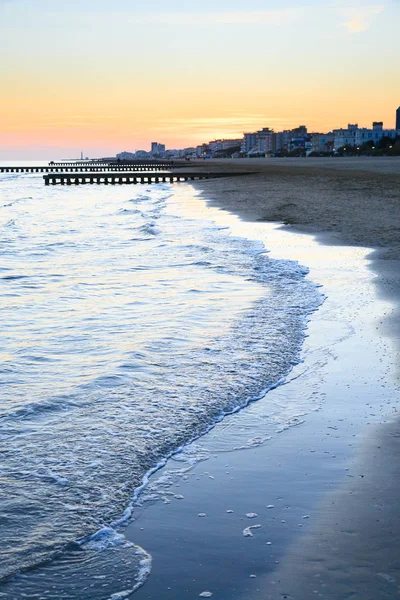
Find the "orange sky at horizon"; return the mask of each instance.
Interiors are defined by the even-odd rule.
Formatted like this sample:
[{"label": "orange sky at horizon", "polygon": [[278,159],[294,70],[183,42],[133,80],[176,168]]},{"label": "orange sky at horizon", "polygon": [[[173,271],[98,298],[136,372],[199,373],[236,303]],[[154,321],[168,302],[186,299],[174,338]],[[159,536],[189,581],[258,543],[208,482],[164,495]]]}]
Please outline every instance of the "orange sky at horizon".
[{"label": "orange sky at horizon", "polygon": [[[112,155],[121,150],[149,149],[151,141],[158,141],[172,148],[196,145],[217,138],[240,137],[244,131],[253,131],[268,126],[278,131],[305,124],[309,130],[326,132],[351,122],[370,127],[373,120],[383,121],[386,128],[394,128],[396,110],[400,103],[399,61],[391,31],[395,32],[394,15],[400,15],[398,3],[388,1],[370,7],[371,22],[352,20],[354,31],[345,31],[340,23],[329,28],[323,9],[293,15],[294,23],[287,19],[287,13],[273,13],[273,7],[262,17],[266,23],[251,22],[252,13],[247,14],[248,24],[238,24],[229,12],[229,24],[196,24],[189,21],[186,27],[159,24],[160,13],[146,14],[145,25],[131,24],[128,29],[122,18],[117,22],[122,39],[113,30],[106,56],[97,54],[108,28],[100,18],[93,32],[80,22],[75,23],[74,40],[69,37],[71,23],[57,22],[57,30],[53,31],[46,20],[56,18],[42,15],[27,33],[15,17],[33,8],[27,0],[14,0],[1,6],[5,36],[0,39],[0,50],[6,59],[0,69],[3,84],[0,99],[0,158],[37,157],[50,150],[55,157],[82,150],[90,156]],[[271,42],[267,47],[257,38],[250,49],[238,47],[237,38],[242,33],[251,40],[254,33],[268,35]],[[206,48],[198,47],[204,33],[209,41]],[[132,59],[121,58],[121,50],[132,51]],[[28,46],[40,32],[42,41],[35,46]],[[154,48],[144,46],[151,32]],[[325,25],[323,35],[314,28]],[[333,3],[324,1],[326,12]],[[192,38],[195,45],[184,51]],[[379,52],[376,46],[379,33]],[[280,26],[280,19],[288,20]],[[179,13],[179,19],[188,18]],[[385,35],[380,34],[384,24]]]}]

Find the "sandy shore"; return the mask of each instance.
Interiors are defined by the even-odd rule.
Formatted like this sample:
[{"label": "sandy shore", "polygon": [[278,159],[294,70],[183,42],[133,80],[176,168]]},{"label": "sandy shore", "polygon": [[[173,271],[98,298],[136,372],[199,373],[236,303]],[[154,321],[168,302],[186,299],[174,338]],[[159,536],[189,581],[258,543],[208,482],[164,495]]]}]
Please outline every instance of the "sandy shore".
[{"label": "sandy shore", "polygon": [[398,308],[395,315],[383,324],[382,332],[400,341],[400,157],[359,158],[269,159],[246,159],[207,161],[196,168],[211,170],[243,170],[255,173],[247,177],[231,179],[206,180],[194,186],[202,190],[210,205],[219,207],[249,221],[264,221],[282,223],[300,232],[313,234],[323,243],[352,245],[373,248],[371,267],[377,276],[380,293],[391,298]]},{"label": "sandy shore", "polygon": [[[400,596],[400,563],[397,552],[400,535],[400,494],[399,477],[400,451],[399,394],[400,206],[400,159],[358,159],[278,160],[209,162],[197,168],[255,170],[254,176],[201,182],[196,185],[211,206],[218,207],[262,227],[267,220],[287,224],[277,232],[273,255],[296,259],[311,267],[311,277],[323,283],[328,299],[311,321],[303,365],[295,369],[290,381],[244,411],[227,419],[199,441],[209,459],[182,474],[182,462],[172,460],[154,479],[152,492],[159,497],[166,493],[171,500],[167,505],[149,500],[128,530],[128,537],[153,553],[153,571],[147,584],[137,592],[138,599],[187,599],[208,591],[221,600],[308,600],[315,597],[327,600],[388,600]],[[279,405],[301,403],[302,396],[315,394],[318,410],[297,418],[300,425],[277,435],[269,416],[271,394]],[[261,444],[241,450],[241,441],[254,437],[265,439]],[[242,530],[254,523],[253,537],[242,536]],[[363,272],[368,254],[369,275]],[[269,229],[270,243],[274,243],[274,233]],[[245,516],[255,512],[254,520]]]},{"label": "sandy shore", "polygon": [[[314,233],[325,244],[341,244],[374,247],[370,259],[380,294],[391,298],[397,307],[388,320],[381,320],[381,335],[391,335],[397,349],[396,364],[398,374],[400,366],[400,158],[368,158],[344,159],[281,159],[264,162],[260,159],[254,167],[255,174],[236,183],[234,191],[227,181],[207,182],[200,187],[212,203],[245,219],[275,221],[294,227],[299,231]],[[274,576],[273,591],[269,591],[271,579],[266,581],[266,598],[282,597],[303,600],[311,597],[376,599],[400,596],[400,561],[392,540],[400,541],[400,494],[399,490],[400,436],[400,422],[393,421],[376,429],[359,451],[358,470],[361,474],[356,481],[339,485],[336,492],[321,507],[318,519],[305,543],[289,552],[281,569]],[[386,589],[382,582],[391,583],[391,589]],[[226,161],[231,169],[234,165],[234,161]]]},{"label": "sandy shore", "polygon": [[400,158],[337,158],[327,159],[250,159],[218,161],[208,161],[195,167],[210,170],[236,170],[253,172],[249,177],[203,181],[195,186],[202,189],[210,203],[236,214],[246,220],[262,220],[294,225],[301,231],[311,233],[328,232],[332,234],[331,242],[336,238],[338,243],[385,249],[385,257],[400,257]]}]

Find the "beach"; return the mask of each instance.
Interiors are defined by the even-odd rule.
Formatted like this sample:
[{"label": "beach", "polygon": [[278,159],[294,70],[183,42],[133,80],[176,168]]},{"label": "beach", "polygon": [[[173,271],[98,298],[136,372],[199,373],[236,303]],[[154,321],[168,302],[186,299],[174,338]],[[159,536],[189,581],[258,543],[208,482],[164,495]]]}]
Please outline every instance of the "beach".
[{"label": "beach", "polygon": [[[399,262],[400,162],[396,159],[291,159],[211,161],[196,168],[233,168],[255,172],[247,177],[196,183],[199,193],[215,211],[214,218],[233,227],[233,232],[261,237],[273,257],[290,258],[310,267],[310,277],[322,286],[326,302],[311,316],[301,361],[283,384],[239,413],[226,418],[198,442],[205,460],[191,466],[187,456],[173,459],[151,480],[151,487],[126,536],[146,548],[153,556],[153,572],[145,586],[136,593],[139,599],[208,597],[228,599],[281,599],[307,600],[311,598],[375,600],[395,598],[400,594],[400,568],[397,549],[400,532],[398,470],[400,427],[397,416],[399,401]],[[277,428],[269,409],[273,397],[276,405],[296,407],[286,428]],[[316,409],[302,411],[302,399],[312,396]]]},{"label": "beach", "polygon": [[117,600],[133,596],[139,600],[183,600],[196,597],[229,600],[327,599],[387,600],[399,596],[400,572],[397,550],[400,529],[398,476],[399,426],[399,160],[363,159],[198,161],[191,169],[247,171],[248,176],[170,185],[45,187],[34,174],[3,175],[2,182],[1,222],[4,238],[3,292],[4,342],[9,352],[4,358],[2,411],[3,457],[1,574],[0,597],[15,600],[25,598]]},{"label": "beach", "polygon": [[[210,205],[219,207],[248,221],[263,221],[281,223],[298,231],[314,235],[321,243],[359,246],[374,249],[369,257],[371,267],[377,278],[379,293],[392,298],[395,304],[399,305],[400,287],[398,274],[400,270],[400,160],[396,158],[353,157],[348,158],[278,159],[253,159],[207,162],[216,170],[227,168],[250,171],[255,175],[229,182],[221,180],[203,182],[196,187],[202,190]],[[383,324],[383,330],[398,340],[400,336],[400,315],[397,307],[394,315]]]},{"label": "beach", "polygon": [[398,257],[399,241],[399,230],[397,226],[399,211],[399,192],[400,160],[396,158],[383,158],[362,157],[358,158],[257,159],[213,160],[199,165],[204,169],[214,171],[226,169],[254,173],[248,177],[226,181],[221,180],[202,182],[195,187],[202,189],[209,203],[239,215],[243,220],[278,222],[295,226],[299,230],[309,233],[333,233],[330,244],[336,235],[338,243],[385,249],[385,256]]}]

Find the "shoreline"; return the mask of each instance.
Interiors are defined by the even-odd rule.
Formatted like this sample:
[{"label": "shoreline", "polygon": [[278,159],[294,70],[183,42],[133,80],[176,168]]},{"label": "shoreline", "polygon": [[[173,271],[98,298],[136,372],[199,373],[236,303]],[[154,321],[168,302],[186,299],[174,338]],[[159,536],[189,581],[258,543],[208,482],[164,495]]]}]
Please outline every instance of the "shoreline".
[{"label": "shoreline", "polygon": [[[248,581],[243,589],[243,569],[239,568],[235,559],[248,566],[243,554],[244,550],[237,552],[233,552],[231,546],[224,546],[226,553],[226,560],[231,560],[231,569],[240,571],[239,580],[234,591],[227,585],[226,596],[220,586],[213,595],[219,598],[282,598],[286,593],[288,598],[295,598],[299,600],[306,600],[312,595],[320,594],[318,597],[337,599],[341,595],[335,595],[334,588],[342,584],[339,578],[329,579],[332,558],[329,554],[329,536],[325,535],[325,558],[317,562],[319,566],[316,572],[309,566],[316,567],[312,557],[316,544],[316,535],[318,544],[322,536],[329,531],[328,517],[324,522],[319,519],[317,505],[327,501],[326,489],[330,493],[345,494],[341,490],[350,474],[345,470],[353,467],[357,464],[353,447],[349,451],[351,437],[357,436],[357,446],[360,438],[373,439],[371,434],[359,418],[365,408],[368,412],[375,411],[377,407],[366,409],[362,399],[355,403],[360,411],[358,418],[354,415],[354,422],[344,425],[341,417],[335,413],[335,407],[331,405],[328,410],[326,402],[321,410],[306,416],[304,423],[299,422],[299,426],[292,428],[277,439],[266,440],[257,447],[244,450],[230,450],[229,461],[235,462],[235,466],[229,467],[231,473],[237,471],[236,491],[244,484],[247,490],[253,493],[254,498],[253,502],[248,502],[248,498],[238,498],[254,506],[246,509],[252,511],[255,505],[258,505],[256,512],[260,516],[255,524],[252,520],[247,522],[243,512],[240,517],[240,526],[260,524],[262,519],[266,520],[268,511],[265,511],[266,500],[262,497],[262,490],[254,488],[254,483],[249,481],[248,470],[259,479],[267,475],[274,480],[276,490],[282,488],[282,468],[294,479],[285,491],[286,502],[290,501],[291,509],[296,508],[297,513],[296,502],[302,508],[312,511],[312,519],[302,519],[308,515],[298,513],[296,526],[307,532],[307,536],[300,538],[300,551],[296,532],[292,529],[289,533],[282,533],[276,525],[280,520],[275,517],[276,523],[270,523],[268,527],[276,538],[273,542],[274,550],[269,560],[265,561],[265,547],[268,543],[263,539],[262,545],[258,544],[256,555],[260,557],[259,565],[254,564],[254,573],[247,573],[247,577],[257,574],[253,579],[258,584],[248,587]],[[196,465],[184,481],[172,483],[172,488],[179,497],[179,488],[183,488],[184,497],[178,502],[172,502],[173,506],[162,506],[160,502],[148,506],[137,516],[138,520],[128,527],[128,538],[147,548],[154,556],[154,570],[145,586],[137,592],[140,599],[155,598],[160,594],[166,598],[186,598],[198,596],[202,591],[201,586],[207,591],[206,587],[199,585],[199,592],[193,595],[192,591],[181,586],[188,585],[188,581],[184,577],[184,582],[174,581],[178,585],[169,592],[163,586],[173,575],[169,571],[172,567],[171,562],[165,554],[165,545],[170,537],[177,535],[177,539],[185,548],[185,543],[189,545],[191,552],[195,554],[199,550],[192,547],[198,543],[200,547],[200,557],[209,560],[203,556],[204,546],[211,539],[217,546],[219,541],[210,527],[204,524],[208,519],[199,519],[195,510],[201,515],[211,489],[207,493],[208,483],[202,471],[206,469],[218,474],[216,478],[224,479],[224,457],[218,456],[218,449],[217,454],[201,465]],[[370,566],[370,575],[366,588],[363,581],[358,581],[354,569],[351,577],[348,576],[348,566],[355,567],[347,555],[347,565],[343,562],[336,570],[336,574],[347,575],[347,584],[363,590],[363,598],[369,598],[380,599],[393,597],[393,586],[396,579],[394,575],[396,569],[393,565],[385,569],[382,565],[378,574]],[[392,297],[398,298],[398,282],[392,261],[384,260],[386,289],[382,297],[388,298],[389,289]],[[362,477],[363,483],[369,481],[371,490],[376,493],[380,493],[388,500],[389,485],[385,488],[374,485],[372,476],[373,468],[364,464],[368,456],[366,449],[361,454],[361,466],[355,467],[369,473],[368,478]],[[335,455],[332,450],[327,451],[329,456],[334,457],[336,461],[331,461],[328,469],[326,465],[322,467],[320,459],[315,463],[315,457],[318,452],[318,445],[322,453],[326,451],[321,449],[326,441],[325,435],[334,448]],[[319,491],[314,488],[310,494],[306,491],[310,481],[301,477],[298,471],[304,468],[319,479]],[[246,425],[246,412],[251,413],[256,406],[261,407],[262,400],[236,415],[236,424],[232,429],[237,431],[239,420]],[[218,486],[218,493],[228,507],[229,501],[227,490],[232,488],[227,479],[222,487]],[[225,524],[221,537],[226,543],[225,536],[230,539],[230,543],[240,545],[240,540],[235,537],[231,539],[231,524]],[[315,238],[327,248],[332,247],[332,233],[327,235],[316,234]],[[221,438],[223,438],[226,425],[217,426],[214,431],[202,438],[202,444],[210,438],[218,441],[218,434],[217,429],[222,429]],[[221,556],[217,563],[209,565],[205,564],[200,569],[211,577],[212,571],[218,569],[221,563]],[[376,423],[382,423],[390,412],[389,406],[384,406]],[[389,431],[398,431],[398,423],[391,423],[387,425],[380,425],[380,432],[384,427]],[[205,196],[208,201],[208,205],[217,206],[218,189],[213,192],[211,201]],[[169,461],[168,465],[157,474],[156,479],[168,473],[174,461]],[[192,557],[188,562],[191,569],[191,574],[199,575],[199,567],[194,565]],[[188,541],[182,538],[189,530],[197,540]],[[160,536],[161,540],[152,547],[147,543],[155,536]],[[318,321],[327,308],[322,307],[316,317],[312,316],[312,321]],[[265,460],[270,461],[277,460],[282,462],[278,465],[265,467]],[[390,323],[398,323],[398,312],[390,314]],[[216,501],[208,501],[208,510],[212,513],[216,508]],[[387,546],[388,540],[388,531],[383,529],[381,539]],[[332,520],[340,516],[340,511],[336,513],[330,509],[327,513]],[[173,550],[174,561],[182,561],[182,554]],[[332,428],[332,431],[342,431],[334,436],[339,440],[334,441],[332,432],[327,433],[325,427]],[[226,585],[228,581],[228,571],[219,577]],[[251,542],[255,544],[256,537],[261,539],[261,534],[255,530]],[[297,495],[304,499],[300,502],[296,501],[295,484],[298,483]],[[278,455],[273,459],[268,453],[269,447]],[[382,341],[382,329],[380,329],[375,341]],[[183,570],[187,571],[189,567],[185,563],[186,555],[184,554]],[[292,232],[298,231],[297,227],[282,228]],[[251,456],[257,462],[261,463],[263,467],[253,465]],[[265,482],[258,481],[258,485],[265,491]],[[355,536],[358,542],[363,539],[359,532]],[[158,564],[162,559],[166,560],[168,566]],[[374,422],[374,417],[365,415],[364,418],[369,418],[370,422]],[[311,441],[314,449],[305,450]],[[219,206],[226,210],[224,202],[220,201]],[[393,504],[390,500],[388,512],[393,508]],[[340,593],[348,593],[348,589],[341,589]],[[205,528],[208,538],[203,541]],[[330,592],[325,591],[323,586],[329,586]],[[368,518],[372,522],[373,509]],[[353,563],[357,558],[355,550],[353,556]],[[229,187],[227,180],[221,184]],[[207,188],[212,190],[212,186],[207,182]],[[348,411],[348,406],[343,406],[344,412]],[[315,577],[319,578],[317,587],[315,583]],[[144,526],[143,531],[146,533],[141,533],[140,525]],[[293,584],[293,572],[297,573]],[[337,457],[340,457],[340,468],[338,465]],[[372,250],[372,257],[378,251]],[[312,330],[309,335],[317,335]],[[204,187],[196,184],[195,188]],[[223,519],[221,512],[218,519]],[[364,547],[368,540],[363,540]],[[399,339],[394,336],[396,344]],[[216,185],[221,187],[219,180]],[[341,243],[335,240],[335,245]],[[350,341],[350,356],[352,343]],[[295,465],[294,472],[291,463]],[[345,512],[342,507],[342,517]],[[289,237],[294,234],[286,233]],[[386,310],[390,304],[386,303]],[[210,581],[210,588],[214,583]],[[375,269],[376,259],[373,264]],[[363,348],[358,348],[361,353]],[[314,525],[319,522],[324,524]],[[396,390],[398,399],[398,387]],[[336,424],[332,423],[336,418]],[[208,515],[207,510],[203,513]],[[365,263],[365,252],[363,260]],[[214,523],[213,528],[218,525]],[[347,542],[347,533],[345,537]],[[281,388],[278,393],[282,392]],[[279,508],[284,511],[283,507]]]},{"label": "shoreline", "polygon": [[[135,593],[139,600],[185,600],[209,592],[221,600],[307,600],[315,595],[330,600],[354,596],[369,600],[388,600],[400,594],[400,564],[396,559],[396,543],[400,533],[400,495],[396,488],[398,476],[395,457],[399,454],[400,425],[395,417],[400,398],[398,370],[399,314],[399,246],[396,209],[376,212],[367,203],[360,214],[361,196],[367,193],[372,174],[357,174],[362,190],[346,190],[349,178],[336,182],[335,194],[343,186],[338,204],[332,207],[332,189],[323,198],[332,175],[311,170],[311,180],[303,171],[287,177],[288,166],[275,175],[274,196],[264,187],[270,184],[269,171],[241,183],[239,178],[176,186],[171,202],[185,216],[209,220],[222,229],[229,228],[233,236],[262,241],[272,259],[294,260],[310,268],[309,279],[321,286],[327,300],[309,319],[300,361],[280,384],[238,412],[227,414],[215,426],[148,473],[150,481],[133,507],[133,519],[126,529],[124,517],[114,522],[101,543],[108,552],[89,552],[92,572],[103,573],[110,585],[122,565],[131,573],[133,564],[139,560],[141,567]],[[346,234],[355,245],[343,245],[336,217],[325,232],[309,221],[321,214],[325,220],[333,212],[340,213],[355,194],[354,211],[359,213],[353,238],[349,222]],[[47,575],[60,581],[56,561],[26,580],[26,585],[36,584]],[[269,222],[264,216],[289,203],[287,224]],[[311,210],[303,209],[307,193],[322,200]],[[375,230],[381,246],[360,245]],[[88,566],[86,553],[81,553],[82,565],[76,564],[76,575]],[[198,188],[207,188],[208,194],[195,195]],[[111,596],[127,597],[132,589]],[[290,203],[289,192],[301,198]],[[368,221],[363,237],[363,221]],[[382,199],[387,197],[383,183]]]},{"label": "shoreline", "polygon": [[[380,295],[393,301],[396,305],[395,314],[382,327],[382,333],[396,340],[400,349],[400,224],[400,157],[358,158],[271,159],[240,159],[215,161],[215,170],[227,167],[241,169],[242,162],[246,161],[246,169],[253,168],[255,173],[252,184],[239,178],[232,184],[222,180],[194,182],[193,187],[202,193],[209,206],[224,210],[247,222],[267,222],[279,224],[286,230],[313,236],[324,245],[345,245],[370,248],[371,269],[375,274]],[[346,187],[351,182],[351,188]]]},{"label": "shoreline", "polygon": [[259,222],[273,222],[293,227],[299,232],[315,235],[330,236],[328,243],[333,244],[337,236],[339,245],[355,245],[388,251],[394,246],[396,258],[400,258],[400,228],[395,226],[400,213],[400,157],[393,159],[322,159],[251,159],[217,160],[195,165],[197,170],[218,171],[228,167],[232,170],[254,172],[251,176],[229,180],[203,180],[192,184],[195,189],[201,190],[209,206],[223,209],[238,216],[244,221]]},{"label": "shoreline", "polygon": [[[273,577],[266,577],[265,588],[276,588],[263,597],[273,600],[278,597],[305,599],[313,596],[332,599],[350,597],[354,591],[364,599],[378,600],[400,596],[400,565],[391,539],[398,540],[400,536],[400,494],[396,486],[399,474],[396,464],[400,455],[400,447],[397,441],[400,435],[400,420],[394,411],[391,423],[379,425],[373,433],[367,433],[363,448],[359,449],[358,466],[362,474],[355,485],[343,481],[335,488],[335,511],[326,503],[321,507],[319,524],[315,525],[301,548],[292,548],[283,567]],[[397,225],[400,221],[400,159],[366,159],[354,158],[331,162],[330,159],[318,159],[303,165],[301,160],[293,160],[289,166],[283,164],[275,166],[279,177],[293,177],[300,186],[300,193],[293,203],[287,199],[276,211],[276,204],[272,210],[273,220],[283,221],[283,229],[311,234],[322,244],[332,245],[373,246],[368,256],[369,267],[374,276],[377,295],[393,304],[393,309],[389,315],[382,315],[377,324],[380,337],[387,337],[394,343],[395,371],[391,376],[398,386],[400,379],[400,230]],[[322,204],[312,217],[304,201],[311,188],[314,204],[318,201],[313,186],[320,192],[319,200]],[[233,207],[217,191],[210,203],[230,212]],[[257,196],[257,210],[267,210],[267,220],[271,219],[269,202]],[[315,185],[320,177],[328,180],[334,189],[327,190],[323,184]],[[264,183],[275,165],[263,167]],[[346,182],[351,184],[350,193],[342,189]]]}]

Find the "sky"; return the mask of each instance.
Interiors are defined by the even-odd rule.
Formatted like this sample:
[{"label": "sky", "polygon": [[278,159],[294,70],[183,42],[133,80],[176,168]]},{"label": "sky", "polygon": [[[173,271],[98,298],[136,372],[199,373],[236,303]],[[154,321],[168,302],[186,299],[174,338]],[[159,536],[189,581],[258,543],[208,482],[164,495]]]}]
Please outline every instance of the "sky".
[{"label": "sky", "polygon": [[216,138],[241,137],[242,133],[269,126],[277,131],[305,124],[309,130],[325,132],[352,123],[370,127],[373,120],[383,121],[386,128],[394,128],[396,108],[400,105],[400,0],[246,0],[203,0],[196,2],[177,0],[142,2],[135,0],[71,0],[62,3],[52,0],[0,0],[0,160],[79,157],[81,151],[88,156],[110,156],[124,150],[149,149],[151,141],[165,143],[169,149],[193,146]]}]

